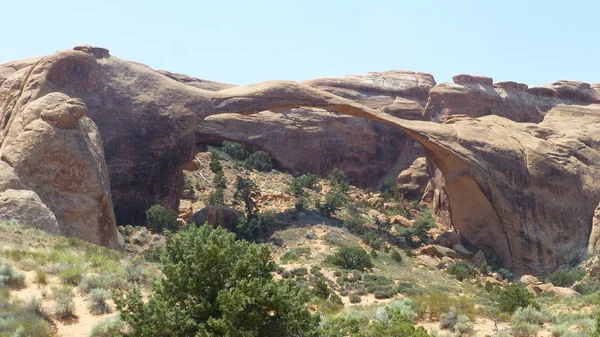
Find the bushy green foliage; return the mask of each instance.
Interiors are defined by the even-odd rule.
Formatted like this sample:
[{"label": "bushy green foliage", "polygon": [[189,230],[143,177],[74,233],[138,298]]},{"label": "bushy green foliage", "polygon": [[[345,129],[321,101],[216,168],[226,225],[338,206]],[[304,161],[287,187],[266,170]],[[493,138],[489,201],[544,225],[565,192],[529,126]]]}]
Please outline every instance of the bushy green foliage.
[{"label": "bushy green foliage", "polygon": [[544,309],[540,309],[531,305],[527,307],[520,307],[516,309],[512,317],[512,321],[516,323],[522,322],[530,324],[538,325],[542,325],[553,320],[552,314],[548,311]]},{"label": "bushy green foliage", "polygon": [[79,290],[84,293],[90,293],[94,289],[108,289],[110,284],[110,278],[106,275],[91,274],[83,277],[78,285]]},{"label": "bushy green foliage", "polygon": [[382,245],[382,241],[380,237],[374,232],[367,232],[363,235],[362,240],[363,242],[373,249],[380,250]]},{"label": "bushy green foliage", "polygon": [[401,263],[403,259],[401,253],[396,249],[392,249],[390,255],[393,260],[399,263]]},{"label": "bushy green foliage", "polygon": [[236,142],[226,141],[223,142],[222,151],[224,152],[232,158],[236,160],[243,160],[246,156],[246,152],[242,146],[242,145]]},{"label": "bushy green foliage", "polygon": [[463,314],[472,319],[475,317],[478,312],[471,298],[464,296],[451,297],[449,294],[440,292],[434,292],[412,296],[413,303],[413,307],[419,318],[426,318],[434,320],[439,319],[443,313],[447,312],[450,304],[455,308],[457,314]]},{"label": "bushy green foliage", "polygon": [[342,171],[336,168],[334,168],[330,173],[329,177],[333,185],[333,188],[336,192],[344,194],[348,192],[350,188],[349,182],[346,174]]},{"label": "bushy green foliage", "polygon": [[205,201],[206,205],[211,206],[224,206],[225,204],[225,193],[223,188],[217,188],[216,190],[210,193],[209,194]]},{"label": "bushy green foliage", "polygon": [[123,332],[125,331],[126,326],[125,322],[122,321],[119,316],[114,316],[116,317],[111,317],[100,322],[93,326],[90,337],[119,337],[123,336]]},{"label": "bushy green foliage", "polygon": [[408,244],[415,246],[414,237],[416,237],[421,243],[427,240],[428,234],[428,230],[435,227],[435,221],[429,212],[422,212],[422,218],[415,220],[414,224],[409,228],[401,228],[401,235]]},{"label": "bushy green foliage", "polygon": [[319,278],[314,286],[313,291],[317,297],[324,299],[328,299],[331,293],[332,293],[328,286],[326,282],[323,278]]},{"label": "bushy green foliage", "polygon": [[216,173],[213,179],[213,183],[214,183],[216,188],[224,190],[227,186],[227,181],[224,176],[224,174],[221,170],[221,172]]},{"label": "bushy green foliage", "polygon": [[272,170],[273,166],[272,161],[270,157],[266,152],[262,151],[258,151],[249,155],[245,162],[245,166],[256,170],[262,172],[268,172]]},{"label": "bushy green foliage", "polygon": [[294,196],[299,197],[305,195],[304,189],[317,190],[319,179],[317,175],[308,173],[293,179],[290,185],[290,191]]},{"label": "bushy green foliage", "polygon": [[513,272],[509,270],[504,268],[500,268],[498,271],[498,273],[502,278],[506,280],[511,281],[513,280],[514,276]]},{"label": "bushy green foliage", "polygon": [[110,313],[110,307],[106,302],[110,297],[110,293],[106,289],[96,288],[97,289],[92,289],[87,298],[88,302],[88,308],[92,314],[98,315]]},{"label": "bushy green foliage", "polygon": [[161,205],[155,205],[146,210],[146,227],[156,232],[161,233],[166,230],[173,231],[177,230],[178,226],[177,221],[177,215],[175,211],[167,209]]},{"label": "bushy green foliage", "polygon": [[79,284],[82,279],[82,275],[84,270],[83,266],[78,262],[74,263],[70,263],[67,265],[60,271],[59,276],[62,282],[66,284],[72,285],[74,286]]},{"label": "bushy green foliage", "polygon": [[45,315],[40,306],[39,301],[35,300],[27,303],[14,299],[10,299],[10,292],[5,288],[0,288],[0,337],[18,337],[23,336],[48,337],[52,336],[51,329],[49,325],[45,319]]},{"label": "bushy green foliage", "polygon": [[555,286],[562,287],[569,287],[573,285],[577,281],[581,280],[585,275],[585,271],[579,268],[574,268],[569,270],[559,270],[555,271],[546,278],[546,283],[551,283]]},{"label": "bushy green foliage", "polygon": [[233,202],[234,206],[243,205],[244,209],[245,209],[247,218],[252,218],[254,214],[258,213],[258,207],[257,200],[260,196],[260,191],[256,183],[249,178],[245,178],[238,176],[236,179],[236,190],[233,197],[234,201]]},{"label": "bushy green foliage", "polygon": [[0,261],[0,287],[7,286],[13,288],[20,288],[25,286],[25,275],[17,270],[13,268],[12,264],[7,261]]},{"label": "bushy green foliage", "polygon": [[211,154],[211,160],[209,166],[210,170],[214,173],[217,174],[222,172],[223,171],[223,167],[220,161],[216,156]]},{"label": "bushy green foliage", "polygon": [[367,269],[372,269],[374,266],[368,253],[360,247],[356,246],[344,246],[346,247],[341,247],[339,251],[334,254],[327,257],[327,262],[331,263],[345,269],[352,270],[358,270],[363,271]]},{"label": "bushy green foliage", "polygon": [[75,308],[75,304],[73,300],[72,289],[67,286],[62,286],[53,290],[54,302],[54,311],[55,315],[59,318],[65,318],[70,317],[74,315]]},{"label": "bushy green foliage", "polygon": [[585,295],[594,293],[600,291],[600,282],[596,280],[588,280],[577,284],[572,288],[576,291],[582,295]]},{"label": "bushy green foliage", "polygon": [[533,296],[525,289],[517,285],[512,284],[514,285],[510,285],[500,293],[498,303],[499,307],[502,312],[510,313],[514,313],[518,308],[531,306],[538,307],[533,300]]},{"label": "bushy green foliage", "polygon": [[388,178],[388,179],[383,180],[380,190],[384,198],[388,199],[392,199],[397,197],[398,193],[398,190],[395,181],[392,179]]},{"label": "bushy green foliage", "polygon": [[357,294],[351,294],[349,297],[350,303],[355,304],[360,303],[362,300],[361,296]]},{"label": "bushy green foliage", "polygon": [[456,277],[459,282],[472,277],[475,276],[475,271],[467,261],[462,260],[450,264],[447,269],[447,273]]},{"label": "bushy green foliage", "polygon": [[267,213],[261,213],[255,214],[251,217],[240,219],[234,231],[238,237],[238,239],[243,239],[251,241],[254,241],[262,235],[271,231],[279,225],[274,214],[269,212]]},{"label": "bushy green foliage", "polygon": [[317,200],[315,207],[324,215],[329,217],[335,213],[339,209],[345,205],[348,201],[348,197],[344,194],[339,192],[333,191],[329,191],[325,196],[325,200],[322,204],[321,201]]},{"label": "bushy green foliage", "polygon": [[362,316],[356,317],[350,317],[344,316],[335,318],[328,321],[323,325],[320,336],[327,337],[344,337],[348,336],[355,337],[395,337],[399,336],[406,337],[428,337],[429,335],[423,327],[416,327],[412,324],[411,320],[399,311],[389,307],[384,308],[384,314],[378,319],[371,321],[366,317]]},{"label": "bushy green foliage", "polygon": [[236,240],[234,235],[221,228],[213,229],[207,225],[200,227],[192,226],[175,234],[168,234],[162,268],[165,277],[156,284],[147,302],[143,300],[138,288],[125,295],[121,294],[115,299],[122,318],[131,326],[130,337],[234,336],[289,336],[296,335],[311,336],[318,324],[318,316],[312,316],[304,305],[309,299],[308,293],[289,281],[276,282],[272,280],[273,263],[269,262],[270,254],[266,246]]}]

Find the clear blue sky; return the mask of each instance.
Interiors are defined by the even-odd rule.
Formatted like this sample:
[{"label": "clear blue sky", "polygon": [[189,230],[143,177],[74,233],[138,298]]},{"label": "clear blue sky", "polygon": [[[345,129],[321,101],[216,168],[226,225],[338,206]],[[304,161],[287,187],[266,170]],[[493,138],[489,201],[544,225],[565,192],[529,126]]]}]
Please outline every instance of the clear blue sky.
[{"label": "clear blue sky", "polygon": [[496,1],[480,0],[428,1],[422,0],[398,1],[308,1],[304,0],[288,1],[201,1],[113,0],[91,1],[43,0],[15,1],[9,0],[2,3],[0,14],[3,30],[0,46],[0,63],[23,58],[48,54],[80,44],[90,44],[108,48],[114,56],[147,64],[154,68],[183,73],[200,78],[242,84],[274,79],[302,80],[311,78],[396,69],[405,69],[432,73],[438,82],[449,81],[454,74],[463,73],[487,75],[497,80],[513,80],[535,85],[560,79],[600,82],[600,1]]}]

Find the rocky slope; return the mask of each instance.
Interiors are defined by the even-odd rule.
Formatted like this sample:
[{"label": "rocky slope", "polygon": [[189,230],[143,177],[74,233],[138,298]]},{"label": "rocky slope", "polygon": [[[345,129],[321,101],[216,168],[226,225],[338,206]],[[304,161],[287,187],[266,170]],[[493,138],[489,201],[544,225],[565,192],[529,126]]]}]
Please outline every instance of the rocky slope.
[{"label": "rocky slope", "polygon": [[[280,166],[291,170],[325,172],[335,166],[348,170],[360,185],[374,184],[386,175],[414,184],[402,170],[428,167],[431,175],[439,178],[431,181],[429,189],[437,198],[449,220],[471,243],[497,253],[506,265],[519,273],[540,274],[579,260],[587,248],[596,249],[597,232],[592,230],[592,220],[600,199],[600,185],[596,184],[600,160],[600,111],[598,86],[566,80],[535,88],[512,82],[493,83],[491,78],[457,75],[452,83],[436,84],[431,75],[407,72],[387,72],[307,81],[303,83],[276,81],[238,87],[162,72],[111,56],[106,49],[85,46],[43,57],[0,66],[1,159],[12,167],[24,189],[35,192],[55,217],[61,232],[109,245],[116,243],[115,222],[140,224],[148,207],[157,202],[176,209],[183,185],[182,167],[192,159],[196,143],[233,139],[270,152]],[[414,163],[424,149],[431,165]],[[66,158],[52,155],[58,147],[68,149]],[[0,213],[8,214],[12,206],[2,206]]]}]

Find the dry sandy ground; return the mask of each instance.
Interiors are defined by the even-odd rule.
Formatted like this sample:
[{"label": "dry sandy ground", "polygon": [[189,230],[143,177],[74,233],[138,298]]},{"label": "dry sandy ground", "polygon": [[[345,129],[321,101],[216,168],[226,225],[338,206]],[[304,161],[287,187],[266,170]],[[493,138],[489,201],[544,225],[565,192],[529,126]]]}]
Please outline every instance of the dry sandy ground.
[{"label": "dry sandy ground", "polygon": [[29,271],[24,274],[26,274],[26,287],[22,289],[11,291],[13,296],[24,301],[28,301],[32,298],[36,298],[40,300],[44,311],[49,314],[55,326],[58,337],[85,337],[89,336],[93,326],[107,318],[115,315],[115,309],[113,301],[107,301],[111,307],[112,313],[104,315],[92,315],[88,309],[88,304],[84,297],[75,287],[74,289],[75,317],[67,320],[59,320],[54,318],[53,313],[53,309],[54,301],[51,297],[52,293],[51,288],[60,285],[60,281],[57,277],[48,275],[47,280],[47,285],[38,286],[35,282],[35,271]]}]

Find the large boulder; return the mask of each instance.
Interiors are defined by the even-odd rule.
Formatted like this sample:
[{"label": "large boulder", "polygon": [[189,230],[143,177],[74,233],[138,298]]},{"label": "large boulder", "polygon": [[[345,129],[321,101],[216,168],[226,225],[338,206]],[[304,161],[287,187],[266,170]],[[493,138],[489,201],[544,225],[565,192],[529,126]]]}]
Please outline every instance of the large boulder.
[{"label": "large boulder", "polygon": [[0,221],[5,221],[14,220],[21,224],[25,224],[44,231],[52,235],[58,235],[62,233],[58,222],[56,218],[35,192],[26,190],[17,190],[9,189],[0,193]]},{"label": "large boulder", "polygon": [[214,228],[218,226],[228,229],[234,229],[237,224],[244,216],[243,212],[224,206],[207,206],[187,218],[187,223],[190,224],[194,223],[198,225],[202,225],[206,222]]},{"label": "large boulder", "polygon": [[[98,130],[93,122],[86,117],[87,109],[81,100],[71,98],[65,94],[54,92],[28,102],[13,110],[5,129],[3,142],[0,151],[1,158],[14,172],[24,189],[35,191],[36,200],[31,193],[19,192],[30,200],[35,200],[35,207],[43,210],[35,214],[43,214],[46,223],[51,222],[50,217],[57,221],[61,230],[56,230],[50,225],[41,225],[34,222],[27,223],[37,227],[44,227],[51,233],[78,237],[87,241],[111,247],[118,247],[118,237],[114,215],[107,169],[105,165],[102,144]],[[17,180],[1,176],[1,184],[17,185]],[[47,213],[48,208],[51,212],[51,217]]]}]

